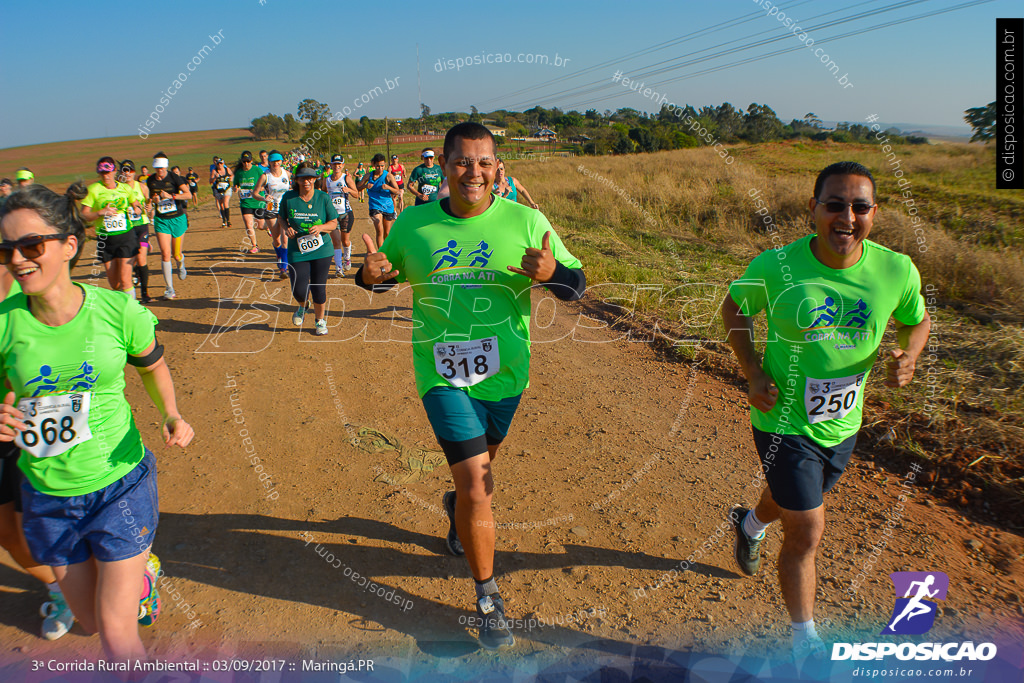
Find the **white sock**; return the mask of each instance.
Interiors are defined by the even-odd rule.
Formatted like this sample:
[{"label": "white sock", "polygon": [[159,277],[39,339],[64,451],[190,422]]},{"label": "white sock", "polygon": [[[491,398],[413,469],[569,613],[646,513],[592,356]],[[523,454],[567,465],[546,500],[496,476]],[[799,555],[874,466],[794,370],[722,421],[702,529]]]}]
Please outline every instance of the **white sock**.
[{"label": "white sock", "polygon": [[57,582],[56,582],[46,584],[46,587],[49,592],[55,594],[61,594],[62,592]]},{"label": "white sock", "polygon": [[348,245],[343,247],[343,255],[345,259],[349,259],[351,256],[351,249],[352,249],[351,245]]},{"label": "white sock", "polygon": [[750,510],[742,522],[742,528],[745,534],[750,538],[760,539],[764,537],[766,530],[770,523],[763,523],[757,518],[754,510]]},{"label": "white sock", "polygon": [[165,281],[166,289],[170,291],[174,290],[172,277],[173,275],[173,270],[171,261],[161,261],[162,274]]},{"label": "white sock", "polygon": [[343,249],[334,249],[334,260],[336,267],[340,270],[343,264]]},{"label": "white sock", "polygon": [[131,289],[124,292],[129,295],[131,299],[135,300],[136,299],[136,295],[134,287]]},{"label": "white sock", "polygon": [[815,629],[814,619],[804,622],[791,622],[793,637],[793,643],[794,647],[799,645],[808,640],[819,639]]}]

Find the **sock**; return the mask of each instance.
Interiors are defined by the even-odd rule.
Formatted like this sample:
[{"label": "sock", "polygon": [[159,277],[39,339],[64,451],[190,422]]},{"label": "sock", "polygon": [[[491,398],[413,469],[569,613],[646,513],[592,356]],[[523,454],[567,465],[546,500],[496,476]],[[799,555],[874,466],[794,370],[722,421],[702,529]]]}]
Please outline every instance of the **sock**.
[{"label": "sock", "polygon": [[278,262],[278,268],[280,269],[284,268],[285,261],[286,257],[286,252],[287,250],[283,247],[274,247],[275,252],[277,256]]},{"label": "sock", "polygon": [[288,250],[286,246],[281,246],[281,267],[286,270],[288,266]]},{"label": "sock", "polygon": [[351,255],[351,245],[348,245],[343,247],[343,258],[348,259],[350,259]]},{"label": "sock", "polygon": [[484,581],[475,581],[475,586],[477,598],[478,600],[485,596],[493,594],[498,592],[498,588],[492,576]]},{"label": "sock", "polygon": [[176,237],[172,239],[172,243],[174,259],[178,261],[183,261],[182,248],[182,237]]},{"label": "sock", "polygon": [[127,289],[123,291],[133,300],[136,299],[134,286],[131,289]]},{"label": "sock", "polygon": [[173,292],[174,290],[172,277],[173,269],[170,261],[161,261],[161,266],[163,277],[165,281],[166,289]]},{"label": "sock", "polygon": [[805,622],[792,622],[793,645],[796,647],[809,640],[814,640],[818,639],[813,618]]},{"label": "sock", "polygon": [[47,589],[51,594],[61,594],[62,592],[57,582],[45,584]]},{"label": "sock", "polygon": [[139,281],[141,297],[148,297],[148,266],[136,266],[135,269]]},{"label": "sock", "polygon": [[343,260],[343,249],[334,249],[334,262],[338,270],[342,270]]},{"label": "sock", "polygon": [[757,518],[754,510],[750,510],[742,522],[742,528],[745,534],[751,538],[760,539],[764,537],[766,530],[770,523],[763,523]]}]

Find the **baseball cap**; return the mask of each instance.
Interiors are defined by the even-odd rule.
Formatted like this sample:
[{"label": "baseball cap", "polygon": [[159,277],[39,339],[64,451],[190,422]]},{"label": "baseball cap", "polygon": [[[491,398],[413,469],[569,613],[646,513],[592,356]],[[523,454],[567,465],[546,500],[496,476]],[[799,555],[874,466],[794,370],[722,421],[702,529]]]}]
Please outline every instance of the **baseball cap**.
[{"label": "baseball cap", "polygon": [[311,167],[307,167],[299,170],[295,175],[296,178],[307,177],[318,177],[318,173],[316,169]]},{"label": "baseball cap", "polygon": [[427,150],[423,152],[422,157],[425,158],[431,158],[435,156],[434,152],[431,150]]},{"label": "baseball cap", "polygon": [[3,178],[1,179],[0,180],[0,186],[10,186],[12,185],[12,181],[8,178]]},{"label": "baseball cap", "polygon": [[331,157],[331,162],[332,164],[337,163],[344,163],[345,161],[344,156],[340,154],[336,154]]},{"label": "baseball cap", "polygon": [[120,165],[122,171],[129,170],[134,171],[135,167],[133,161],[129,159],[125,159],[127,160],[122,161]]},{"label": "baseball cap", "polygon": [[276,153],[276,152],[269,155],[268,160],[269,162],[278,161],[283,161],[283,157],[280,153]]},{"label": "baseball cap", "polygon": [[29,180],[34,178],[34,174],[30,170],[26,169],[20,169],[16,171],[15,178],[17,180]]},{"label": "baseball cap", "polygon": [[396,155],[392,155],[391,159],[394,160],[398,159],[398,156]]},{"label": "baseball cap", "polygon": [[241,156],[241,161],[246,162],[251,162],[252,160],[252,156],[250,152],[246,151]]}]

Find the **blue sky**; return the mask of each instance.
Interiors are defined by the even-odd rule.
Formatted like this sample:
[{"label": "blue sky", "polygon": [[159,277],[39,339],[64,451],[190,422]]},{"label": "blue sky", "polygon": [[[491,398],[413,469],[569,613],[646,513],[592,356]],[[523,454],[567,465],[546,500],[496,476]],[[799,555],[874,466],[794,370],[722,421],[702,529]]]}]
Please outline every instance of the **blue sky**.
[{"label": "blue sky", "polygon": [[[309,0],[253,0],[116,4],[113,9],[60,1],[5,4],[0,12],[1,147],[136,133],[192,58],[194,70],[164,106],[152,133],[248,126],[250,119],[268,112],[295,114],[298,101],[308,96],[359,116],[418,116],[416,50],[419,45],[422,100],[434,111],[507,108],[521,110],[537,103],[547,107],[658,110],[659,105],[610,81],[616,70],[629,77],[641,76],[649,65],[703,50],[724,50],[777,36],[780,41],[641,80],[676,104],[717,105],[726,100],[743,110],[753,101],[771,106],[785,122],[812,111],[825,120],[861,121],[872,113],[881,121],[962,127],[962,110],[994,100],[995,17],[1021,15],[1019,1],[1000,0],[827,43],[831,36],[962,4],[965,0],[839,2],[799,0],[779,1],[783,11],[805,27],[895,5],[910,6],[807,33],[816,44],[810,49],[754,0],[719,0],[713,3],[651,0],[642,3],[548,2],[495,3],[455,12],[449,4],[383,3],[346,3]],[[550,63],[490,63],[437,71],[438,61],[489,55],[547,54]],[[750,19],[628,61],[621,57],[728,21]],[[703,75],[692,72],[791,47],[797,51]],[[820,46],[853,86],[844,88],[812,51]],[[552,85],[549,81],[607,62],[590,73]],[[384,92],[362,103],[362,96],[379,85]],[[566,91],[584,86],[597,89],[587,95]],[[210,35],[223,36],[215,47]],[[556,56],[568,64],[554,66]]]}]

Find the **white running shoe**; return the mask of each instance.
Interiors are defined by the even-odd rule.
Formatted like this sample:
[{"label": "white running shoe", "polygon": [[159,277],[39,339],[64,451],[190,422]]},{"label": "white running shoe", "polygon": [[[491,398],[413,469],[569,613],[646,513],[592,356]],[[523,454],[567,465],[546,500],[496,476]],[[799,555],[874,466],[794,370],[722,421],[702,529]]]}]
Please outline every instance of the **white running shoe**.
[{"label": "white running shoe", "polygon": [[185,280],[187,277],[187,271],[183,260],[179,263],[178,276],[180,280]]},{"label": "white running shoe", "polygon": [[305,308],[302,306],[298,306],[295,311],[292,317],[292,321],[294,325],[298,326],[302,325],[305,313]]},{"label": "white running shoe", "polygon": [[315,334],[320,336],[328,334],[327,324],[325,319],[319,319],[315,321]]},{"label": "white running shoe", "polygon": [[73,613],[67,604],[62,593],[49,592],[50,600],[41,605],[40,614],[44,619],[41,632],[43,637],[48,640],[56,640],[69,632],[75,620]]}]

